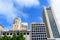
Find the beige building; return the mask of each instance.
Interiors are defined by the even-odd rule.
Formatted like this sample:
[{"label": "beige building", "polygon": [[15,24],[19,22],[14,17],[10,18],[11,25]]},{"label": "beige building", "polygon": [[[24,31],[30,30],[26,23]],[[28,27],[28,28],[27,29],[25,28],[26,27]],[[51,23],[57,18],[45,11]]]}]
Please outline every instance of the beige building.
[{"label": "beige building", "polygon": [[29,23],[24,22],[26,23],[22,23],[21,31],[22,30],[27,30],[28,24]]},{"label": "beige building", "polygon": [[0,25],[0,37],[1,35],[1,31],[3,31],[3,27],[4,26]]},{"label": "beige building", "polygon": [[22,19],[16,18],[15,17],[14,22],[12,28],[12,30],[16,31],[14,30],[20,30],[18,31],[23,30],[27,30],[28,23],[22,23],[21,20]]},{"label": "beige building", "polygon": [[[28,24],[29,23],[25,22],[22,23],[20,18],[15,18],[14,21],[12,28],[12,30],[6,30],[0,31],[0,37],[3,37],[6,33],[7,36],[11,36],[12,38],[12,36],[15,32],[17,36],[21,33],[23,33],[25,38],[25,40],[30,40],[31,38],[31,31],[29,30],[30,31],[27,30]],[[4,29],[3,28],[1,24],[0,26],[0,30]]]}]

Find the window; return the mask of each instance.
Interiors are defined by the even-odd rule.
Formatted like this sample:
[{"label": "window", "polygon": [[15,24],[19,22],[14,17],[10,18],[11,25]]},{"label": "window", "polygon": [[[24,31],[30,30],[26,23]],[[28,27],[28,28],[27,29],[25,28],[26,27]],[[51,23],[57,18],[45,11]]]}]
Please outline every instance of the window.
[{"label": "window", "polygon": [[26,34],[29,35],[29,33]]},{"label": "window", "polygon": [[46,37],[48,35],[43,35]]},{"label": "window", "polygon": [[12,33],[9,34],[12,35]]},{"label": "window", "polygon": [[6,34],[9,35],[9,33]]},{"label": "window", "polygon": [[47,40],[47,38],[42,38],[45,40]]},{"label": "window", "polygon": [[5,35],[5,33],[2,34]]},{"label": "window", "polygon": [[32,38],[32,40],[36,40],[36,38]]},{"label": "window", "polygon": [[26,35],[26,33],[23,34]]},{"label": "window", "polygon": [[19,33],[16,34],[19,35]]}]

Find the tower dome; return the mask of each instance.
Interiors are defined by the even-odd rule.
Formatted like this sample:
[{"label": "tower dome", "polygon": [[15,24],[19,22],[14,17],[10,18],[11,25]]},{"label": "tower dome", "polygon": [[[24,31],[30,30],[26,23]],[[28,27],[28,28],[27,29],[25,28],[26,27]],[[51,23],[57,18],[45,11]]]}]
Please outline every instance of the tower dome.
[{"label": "tower dome", "polygon": [[14,23],[18,23],[21,22],[21,18],[15,18],[14,21]]}]

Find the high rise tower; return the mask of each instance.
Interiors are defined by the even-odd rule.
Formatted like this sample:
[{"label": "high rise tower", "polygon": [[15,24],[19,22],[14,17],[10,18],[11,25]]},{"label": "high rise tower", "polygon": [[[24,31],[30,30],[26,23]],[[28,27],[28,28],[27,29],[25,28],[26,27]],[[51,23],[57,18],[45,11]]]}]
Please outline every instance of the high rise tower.
[{"label": "high rise tower", "polygon": [[57,21],[54,14],[53,15],[52,8],[51,7],[45,8],[47,7],[44,7],[43,14],[43,20],[45,24],[46,25],[48,38],[60,38],[60,35],[58,29],[59,25],[58,27]]}]

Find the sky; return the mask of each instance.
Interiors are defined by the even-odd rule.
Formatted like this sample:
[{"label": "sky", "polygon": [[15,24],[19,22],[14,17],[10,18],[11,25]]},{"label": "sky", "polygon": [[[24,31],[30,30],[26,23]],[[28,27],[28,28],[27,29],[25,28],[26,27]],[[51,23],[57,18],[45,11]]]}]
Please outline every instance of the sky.
[{"label": "sky", "polygon": [[[43,22],[42,15],[43,8],[44,6],[48,6],[52,5],[52,6],[54,10],[54,12],[58,21],[59,25],[60,23],[59,19],[60,21],[60,14],[59,16],[60,11],[59,8],[60,8],[59,4],[59,0],[54,0],[56,1],[52,0],[0,0],[0,24],[3,25],[4,29],[7,30],[11,29],[13,24],[14,19],[18,17],[21,18],[22,22],[28,22],[28,24],[32,23],[33,22],[42,23]],[[29,26],[28,28],[30,28]],[[57,6],[57,4],[58,4],[58,5]],[[58,8],[57,9],[57,7],[58,7]]]}]

